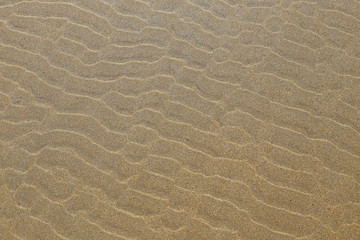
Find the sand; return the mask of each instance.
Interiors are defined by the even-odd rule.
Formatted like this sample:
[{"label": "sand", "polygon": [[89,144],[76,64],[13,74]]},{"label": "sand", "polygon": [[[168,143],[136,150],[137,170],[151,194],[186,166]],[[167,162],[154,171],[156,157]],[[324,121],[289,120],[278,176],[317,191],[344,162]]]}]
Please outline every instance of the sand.
[{"label": "sand", "polygon": [[0,240],[105,240],[109,239],[182,240],[202,239],[207,240],[284,240],[296,239],[307,240],[360,240],[360,2],[355,0],[58,0],[0,0]]}]

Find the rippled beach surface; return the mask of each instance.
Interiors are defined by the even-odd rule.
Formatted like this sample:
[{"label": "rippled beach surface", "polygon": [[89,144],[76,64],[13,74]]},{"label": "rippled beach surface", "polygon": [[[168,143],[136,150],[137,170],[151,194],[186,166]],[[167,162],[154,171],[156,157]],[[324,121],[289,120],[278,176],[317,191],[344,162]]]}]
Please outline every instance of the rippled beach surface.
[{"label": "rippled beach surface", "polygon": [[127,239],[156,240],[336,240],[359,240],[360,234],[360,0],[24,0],[0,0],[0,240],[114,240]]}]

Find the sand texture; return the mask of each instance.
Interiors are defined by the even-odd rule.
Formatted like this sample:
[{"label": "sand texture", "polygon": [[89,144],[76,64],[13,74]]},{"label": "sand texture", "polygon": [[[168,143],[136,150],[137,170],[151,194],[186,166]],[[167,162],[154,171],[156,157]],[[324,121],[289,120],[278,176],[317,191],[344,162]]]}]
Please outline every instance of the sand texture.
[{"label": "sand texture", "polygon": [[153,240],[360,240],[360,0],[17,0],[0,0],[0,240],[110,240],[130,239]]}]

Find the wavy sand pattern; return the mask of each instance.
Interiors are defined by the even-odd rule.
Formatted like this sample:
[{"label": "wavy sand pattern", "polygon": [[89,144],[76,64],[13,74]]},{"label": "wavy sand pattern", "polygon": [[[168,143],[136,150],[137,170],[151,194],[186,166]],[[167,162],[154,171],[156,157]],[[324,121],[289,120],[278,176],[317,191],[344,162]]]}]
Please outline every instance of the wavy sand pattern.
[{"label": "wavy sand pattern", "polygon": [[65,0],[0,0],[0,240],[26,240],[189,239],[253,239],[257,240],[298,239],[305,240],[360,239],[360,2],[355,0]]}]

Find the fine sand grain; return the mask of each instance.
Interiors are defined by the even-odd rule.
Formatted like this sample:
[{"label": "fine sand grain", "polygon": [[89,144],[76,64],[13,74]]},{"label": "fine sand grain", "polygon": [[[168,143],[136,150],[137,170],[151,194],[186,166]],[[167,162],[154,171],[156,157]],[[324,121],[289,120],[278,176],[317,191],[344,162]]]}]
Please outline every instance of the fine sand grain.
[{"label": "fine sand grain", "polygon": [[131,239],[154,240],[334,240],[360,240],[360,0],[23,0],[0,0],[0,240],[109,240]]}]

